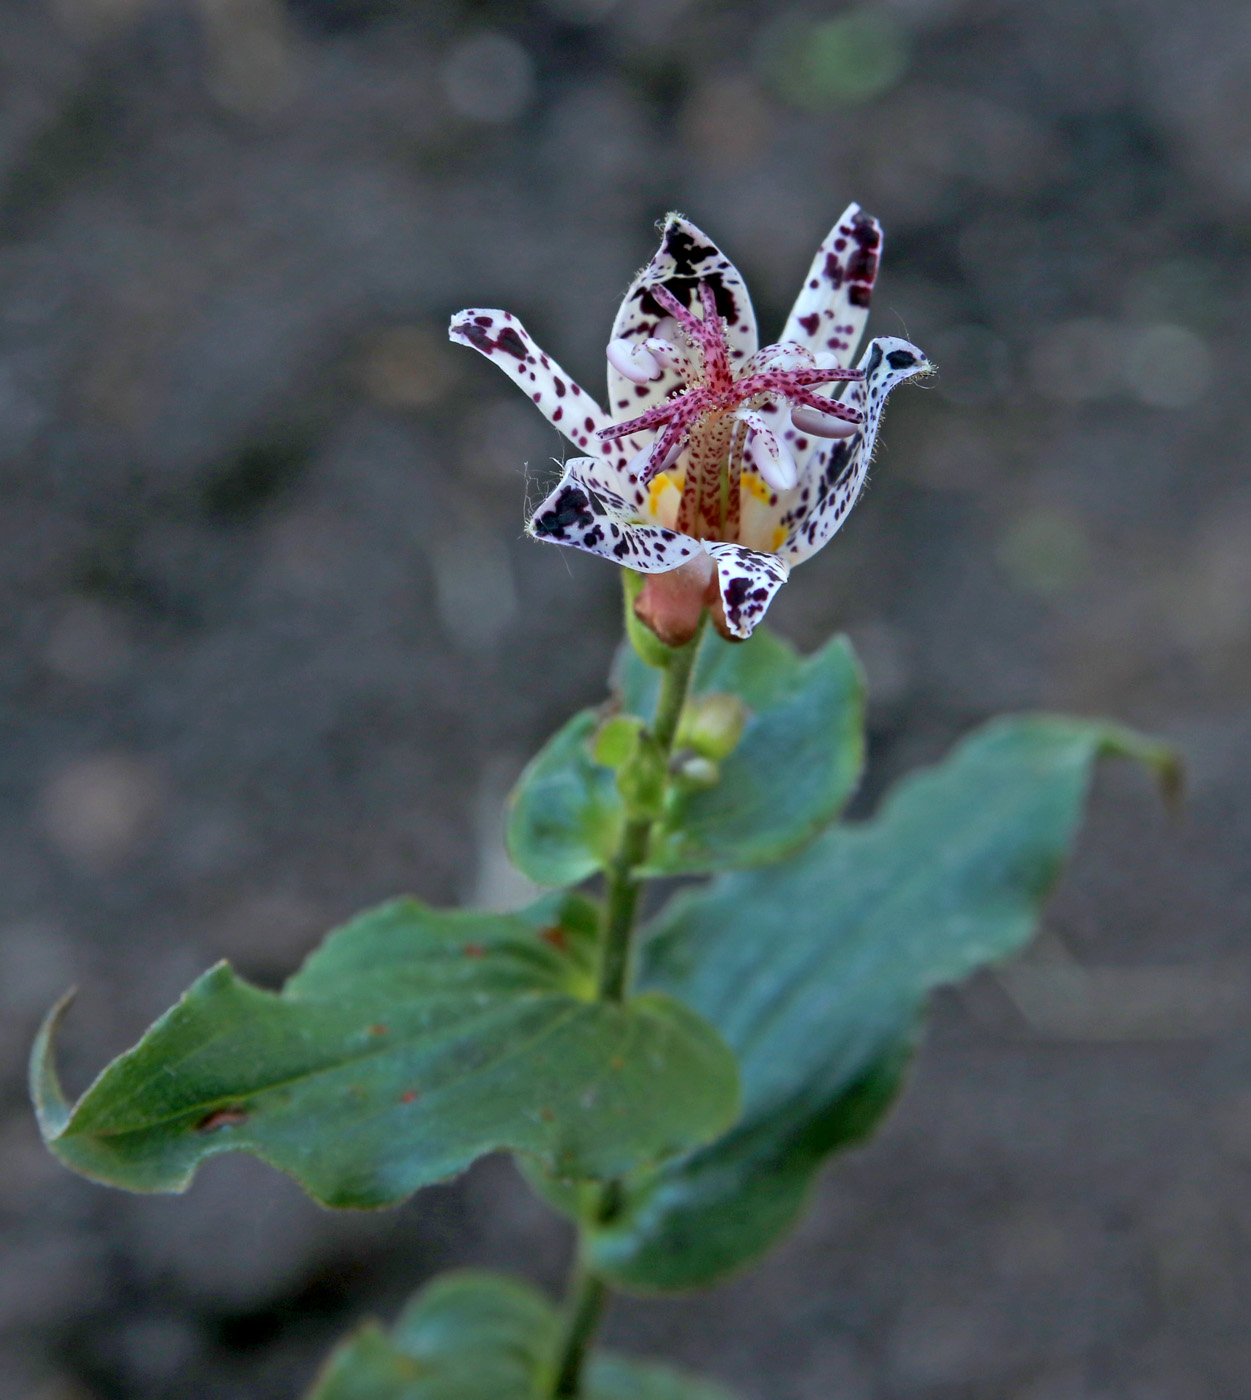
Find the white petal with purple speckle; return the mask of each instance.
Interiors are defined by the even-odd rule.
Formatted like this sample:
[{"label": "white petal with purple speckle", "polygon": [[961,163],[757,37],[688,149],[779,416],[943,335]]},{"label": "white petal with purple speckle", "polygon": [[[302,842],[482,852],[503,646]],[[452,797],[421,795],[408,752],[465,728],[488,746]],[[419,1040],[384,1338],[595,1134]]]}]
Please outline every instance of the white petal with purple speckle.
[{"label": "white petal with purple speckle", "polygon": [[703,546],[718,564],[718,585],[728,628],[736,636],[746,639],[764,615],[774,596],[790,575],[787,562],[773,554],[748,549],[740,545],[705,541]]},{"label": "white petal with purple speckle", "polygon": [[570,459],[557,486],[533,513],[526,530],[535,538],[582,549],[644,573],[667,572],[690,560],[702,547],[697,541],[671,530],[630,520],[620,496],[613,496],[597,487],[593,478],[601,464],[590,458]]},{"label": "white petal with purple speckle", "polygon": [[806,462],[797,487],[779,500],[779,525],[788,531],[779,551],[793,566],[817,552],[840,528],[862,490],[869,469],[885,399],[895,385],[929,368],[924,356],[916,347],[896,337],[881,337],[870,343],[860,366],[866,370],[866,380],[849,385],[848,402],[860,407],[866,417],[862,429],[850,438],[822,441]]}]

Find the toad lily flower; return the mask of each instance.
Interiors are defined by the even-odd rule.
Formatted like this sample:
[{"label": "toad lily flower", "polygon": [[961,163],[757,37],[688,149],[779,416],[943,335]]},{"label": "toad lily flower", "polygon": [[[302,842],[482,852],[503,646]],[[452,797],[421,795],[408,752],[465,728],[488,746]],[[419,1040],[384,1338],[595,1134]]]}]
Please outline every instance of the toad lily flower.
[{"label": "toad lily flower", "polygon": [[[747,638],[793,567],[819,550],[840,528],[865,483],[885,397],[898,382],[930,368],[917,348],[893,336],[873,340],[856,368],[850,368],[866,324],[882,241],[880,226],[853,203],[821,244],[779,342],[759,350],[754,312],[739,271],[698,228],[675,214],[666,219],[659,251],[633,282],[616,317],[607,349],[610,412],[606,413],[529,336],[511,312],[470,308],[452,317],[449,337],[493,359],[584,454],[566,462],[559,484],[532,515],[529,534],[606,557],[650,576],[635,605],[640,616],[670,646],[690,639],[706,604],[725,637]],[[816,390],[834,384],[845,390],[838,400]]]}]

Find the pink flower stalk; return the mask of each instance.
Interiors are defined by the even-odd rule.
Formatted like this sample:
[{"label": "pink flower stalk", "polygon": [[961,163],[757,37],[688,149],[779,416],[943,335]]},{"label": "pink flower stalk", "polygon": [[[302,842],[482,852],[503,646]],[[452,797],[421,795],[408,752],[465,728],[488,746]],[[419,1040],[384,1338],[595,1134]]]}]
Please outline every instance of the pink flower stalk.
[{"label": "pink flower stalk", "polygon": [[[666,219],[659,251],[627,291],[607,346],[609,405],[607,414],[542,351],[508,311],[468,309],[451,318],[450,337],[490,357],[527,391],[541,411],[586,454],[569,460],[555,489],[534,512],[526,528],[534,537],[582,549],[651,575],[635,604],[640,617],[670,646],[689,640],[706,605],[723,636],[748,638],[794,565],[813,555],[838,531],[865,483],[886,394],[899,382],[930,368],[921,352],[903,340],[887,336],[872,341],[857,367],[850,367],[864,332],[883,239],[878,223],[852,204],[821,244],[779,342],[758,350],[755,316],[740,273],[702,232],[675,213]],[[831,384],[845,389],[839,400],[815,391]]]}]

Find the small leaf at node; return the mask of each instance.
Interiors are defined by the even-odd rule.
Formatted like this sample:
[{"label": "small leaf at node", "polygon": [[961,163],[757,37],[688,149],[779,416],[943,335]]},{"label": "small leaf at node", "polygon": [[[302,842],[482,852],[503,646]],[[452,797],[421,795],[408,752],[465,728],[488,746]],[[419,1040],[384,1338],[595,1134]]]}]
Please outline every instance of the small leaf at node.
[{"label": "small leaf at node", "polygon": [[596,763],[614,769],[619,768],[630,759],[637,746],[644,724],[639,716],[617,715],[601,726],[594,739],[593,756]]}]

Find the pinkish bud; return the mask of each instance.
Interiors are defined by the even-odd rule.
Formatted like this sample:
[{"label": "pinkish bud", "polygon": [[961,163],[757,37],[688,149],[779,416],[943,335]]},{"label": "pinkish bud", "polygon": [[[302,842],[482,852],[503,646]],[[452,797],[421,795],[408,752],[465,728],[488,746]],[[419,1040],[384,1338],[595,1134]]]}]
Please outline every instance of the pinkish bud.
[{"label": "pinkish bud", "polygon": [[705,607],[712,603],[716,594],[716,571],[712,558],[702,552],[676,569],[664,573],[648,574],[634,604],[635,615],[668,647],[683,646],[694,637]]}]

